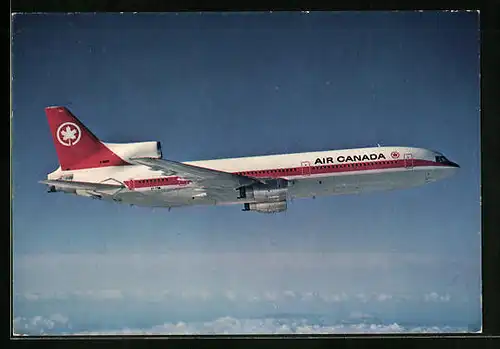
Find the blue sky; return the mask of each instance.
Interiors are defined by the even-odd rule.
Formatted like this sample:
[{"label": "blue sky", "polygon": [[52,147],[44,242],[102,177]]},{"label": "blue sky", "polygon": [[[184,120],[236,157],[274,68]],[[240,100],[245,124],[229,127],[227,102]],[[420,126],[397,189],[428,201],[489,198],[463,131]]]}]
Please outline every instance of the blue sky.
[{"label": "blue sky", "polygon": [[[333,323],[359,315],[386,322],[467,326],[480,323],[480,239],[479,22],[477,13],[415,12],[341,13],[295,13],[15,15],[13,27],[13,217],[15,310],[19,326],[49,326],[52,317],[81,331],[152,327],[167,323],[270,316],[279,313],[319,315],[324,308]],[[50,105],[66,105],[102,140],[112,142],[161,140],[165,158],[179,161],[384,145],[408,145],[438,150],[462,166],[457,176],[422,187],[392,192],[296,200],[283,215],[262,215],[239,211],[241,207],[195,207],[166,211],[117,205],[60,194],[47,194],[38,181],[57,167],[57,159],[43,109]],[[112,307],[110,297],[120,305],[108,310],[101,302]]]}]

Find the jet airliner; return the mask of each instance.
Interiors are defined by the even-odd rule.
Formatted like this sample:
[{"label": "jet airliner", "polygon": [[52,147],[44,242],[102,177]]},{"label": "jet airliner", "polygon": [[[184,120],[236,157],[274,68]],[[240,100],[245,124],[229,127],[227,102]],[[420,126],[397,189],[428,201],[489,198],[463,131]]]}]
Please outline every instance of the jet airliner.
[{"label": "jet airliner", "polygon": [[59,167],[40,182],[48,186],[48,192],[60,192],[137,206],[173,208],[194,205],[220,205],[241,204],[244,211],[253,211],[263,213],[275,213],[287,210],[287,202],[295,198],[307,198],[325,195],[354,194],[415,187],[446,178],[456,173],[459,165],[449,160],[440,152],[420,148],[399,146],[389,147],[378,147],[323,151],[182,162],[164,159],[160,141],[125,143],[105,143],[98,138],[64,106],[45,107],[46,114],[59,162]]}]

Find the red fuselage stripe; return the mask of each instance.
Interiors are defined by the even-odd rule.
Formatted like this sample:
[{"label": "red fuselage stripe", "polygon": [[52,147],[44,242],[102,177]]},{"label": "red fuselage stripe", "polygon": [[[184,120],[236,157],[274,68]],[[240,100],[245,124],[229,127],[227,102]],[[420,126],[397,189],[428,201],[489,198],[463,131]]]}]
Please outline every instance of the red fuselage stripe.
[{"label": "red fuselage stripe", "polygon": [[[307,166],[287,168],[279,168],[262,170],[234,172],[234,174],[244,175],[257,178],[273,178],[301,176],[334,173],[361,172],[370,170],[393,169],[409,167],[438,166],[447,166],[441,163],[427,160],[412,159],[414,160],[389,160],[368,162],[356,163],[330,164],[324,164],[313,166]],[[176,176],[169,177],[161,177],[145,179],[131,180],[123,182],[130,189],[136,189],[161,186],[186,185],[192,182]]]}]

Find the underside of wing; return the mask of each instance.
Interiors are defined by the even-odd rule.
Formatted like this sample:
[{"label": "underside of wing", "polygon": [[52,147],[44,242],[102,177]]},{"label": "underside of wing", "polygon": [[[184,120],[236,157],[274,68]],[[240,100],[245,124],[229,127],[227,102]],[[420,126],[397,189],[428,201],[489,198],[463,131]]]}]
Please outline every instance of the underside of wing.
[{"label": "underside of wing", "polygon": [[190,165],[174,161],[164,159],[148,158],[132,158],[131,162],[149,167],[150,169],[162,172],[169,176],[175,175],[191,181],[203,186],[228,189],[234,189],[258,183],[262,183],[258,179],[202,167]]}]

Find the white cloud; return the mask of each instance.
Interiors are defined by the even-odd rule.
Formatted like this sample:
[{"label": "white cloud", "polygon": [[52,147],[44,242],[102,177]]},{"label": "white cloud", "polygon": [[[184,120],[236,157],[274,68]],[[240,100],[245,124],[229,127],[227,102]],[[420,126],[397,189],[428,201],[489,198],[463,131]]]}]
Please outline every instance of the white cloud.
[{"label": "white cloud", "polygon": [[448,302],[451,300],[451,296],[449,294],[441,295],[435,292],[431,292],[424,295],[424,300],[427,302]]},{"label": "white cloud", "polygon": [[70,329],[71,327],[70,323],[68,318],[63,315],[59,314],[54,314],[48,317],[37,316],[30,318],[21,317],[17,317],[14,319],[13,330],[14,334],[25,335],[27,334],[32,335],[38,335],[49,334],[57,328],[64,329]]},{"label": "white cloud", "polygon": [[325,325],[317,324],[303,318],[277,319],[272,318],[252,319],[241,319],[230,317],[223,317],[205,322],[178,322],[166,323],[149,328],[141,329],[124,328],[120,330],[98,331],[72,331],[69,319],[61,314],[55,314],[47,318],[40,316],[30,318],[18,317],[14,319],[14,332],[20,335],[119,335],[123,334],[146,335],[205,334],[323,334],[340,333],[344,334],[353,333],[466,333],[467,328],[437,327],[433,326],[405,327],[396,323],[390,324],[381,324],[369,323],[371,316],[361,312],[352,312],[349,318],[355,321],[364,321],[360,323],[338,324]]},{"label": "white cloud", "polygon": [[418,297],[406,294],[373,293],[369,294],[365,293],[327,292],[319,290],[298,291],[290,290],[281,291],[277,290],[250,290],[238,293],[232,289],[216,291],[210,291],[206,289],[189,289],[181,291],[159,290],[150,290],[140,289],[123,291],[115,289],[104,289],[102,290],[80,290],[65,292],[37,292],[31,291],[15,295],[27,301],[33,302],[51,299],[63,300],[67,299],[99,301],[104,300],[128,300],[160,302],[174,302],[180,298],[186,301],[204,301],[225,299],[229,301],[250,302],[284,302],[288,303],[295,302],[337,303],[354,301],[363,303],[409,301],[421,299],[427,302],[450,302],[452,297],[448,294],[439,294],[435,292],[426,293]]},{"label": "white cloud", "polygon": [[49,319],[57,323],[66,324],[68,323],[69,319],[66,317],[58,313],[57,313],[50,316]]},{"label": "white cloud", "polygon": [[429,332],[435,333],[450,332],[467,332],[465,328],[435,327],[420,327],[406,328],[396,323],[384,325],[378,324],[367,324],[363,323],[357,324],[322,325],[309,323],[304,319],[296,319],[285,322],[270,318],[260,319],[238,319],[230,317],[223,317],[221,318],[207,322],[197,322],[187,323],[183,322],[173,323],[167,323],[147,329],[124,329],[120,331],[90,332],[78,333],[82,335],[91,334],[103,334],[101,335],[122,334],[151,335],[156,334],[170,335],[177,334],[325,334],[340,333],[344,334],[351,333],[406,333]]}]

